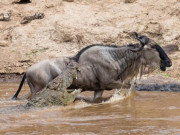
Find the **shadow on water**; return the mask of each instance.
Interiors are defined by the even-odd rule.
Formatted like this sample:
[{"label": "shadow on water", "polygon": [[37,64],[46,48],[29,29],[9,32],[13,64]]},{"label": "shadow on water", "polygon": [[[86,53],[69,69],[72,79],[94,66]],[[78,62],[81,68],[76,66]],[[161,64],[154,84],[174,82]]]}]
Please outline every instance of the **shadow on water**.
[{"label": "shadow on water", "polygon": [[140,84],[136,85],[136,90],[141,91],[163,91],[176,92],[180,92],[180,84],[172,83],[168,83],[170,84]]}]

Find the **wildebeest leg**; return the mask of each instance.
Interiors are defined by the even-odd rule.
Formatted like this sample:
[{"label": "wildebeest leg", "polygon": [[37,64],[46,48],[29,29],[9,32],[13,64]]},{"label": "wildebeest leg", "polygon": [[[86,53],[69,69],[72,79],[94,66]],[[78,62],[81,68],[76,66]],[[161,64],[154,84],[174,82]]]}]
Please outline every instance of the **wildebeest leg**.
[{"label": "wildebeest leg", "polygon": [[102,97],[101,99],[103,92],[103,90],[97,90],[99,91],[95,91],[94,94],[94,99],[92,99],[96,102],[101,102],[102,101]]},{"label": "wildebeest leg", "polygon": [[131,84],[130,84],[129,80],[124,82],[123,84],[122,82],[118,80],[119,81],[114,81],[108,84],[108,87],[113,89],[124,88],[130,88]]},{"label": "wildebeest leg", "polygon": [[36,93],[36,90],[34,86],[33,86],[31,82],[27,77],[27,82],[30,88],[31,94],[30,98],[34,97]]}]

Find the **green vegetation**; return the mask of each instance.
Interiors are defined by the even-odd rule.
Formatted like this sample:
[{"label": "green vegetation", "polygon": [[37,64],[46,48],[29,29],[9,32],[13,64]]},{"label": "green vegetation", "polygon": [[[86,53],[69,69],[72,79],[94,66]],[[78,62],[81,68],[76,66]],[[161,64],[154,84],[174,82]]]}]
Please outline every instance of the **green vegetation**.
[{"label": "green vegetation", "polygon": [[16,52],[16,50],[11,50],[11,52]]},{"label": "green vegetation", "polygon": [[39,49],[31,49],[31,51],[26,53],[25,55],[30,55],[44,52],[50,48],[41,48]]},{"label": "green vegetation", "polygon": [[162,46],[162,44],[160,42],[156,43],[160,46]]},{"label": "green vegetation", "polygon": [[171,77],[171,74],[167,72],[163,72],[162,71],[158,72],[161,76],[170,77]]}]

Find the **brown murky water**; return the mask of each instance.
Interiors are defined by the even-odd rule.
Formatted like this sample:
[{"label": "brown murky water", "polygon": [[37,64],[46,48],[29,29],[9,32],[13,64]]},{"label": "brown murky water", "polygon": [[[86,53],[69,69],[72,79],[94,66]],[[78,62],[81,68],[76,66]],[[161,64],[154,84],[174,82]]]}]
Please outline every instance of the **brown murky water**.
[{"label": "brown murky water", "polygon": [[[101,134],[109,135],[112,134],[123,135],[127,134],[136,135],[142,135],[146,134],[153,135],[162,135],[166,134],[171,135],[180,135],[180,93],[166,92],[136,92],[136,95],[123,100],[109,103],[93,104],[87,103],[82,101],[78,101],[72,105],[65,107],[51,107],[35,109],[24,112],[15,112],[10,110],[5,113],[0,112],[0,134],[11,135],[26,135],[24,134],[33,135],[39,134],[48,135],[52,134],[55,135],[61,134],[66,135],[71,134],[75,135],[84,134],[90,135]],[[19,84],[0,84],[0,109],[4,108],[8,108],[15,105],[20,104],[25,104],[27,101],[23,99],[22,95],[27,95],[29,89],[27,85],[22,89],[22,93],[20,95],[21,99],[17,101],[11,101],[10,99],[16,90]],[[108,96],[108,94],[113,94],[107,91],[103,96]],[[83,95],[89,96],[89,91]]]}]

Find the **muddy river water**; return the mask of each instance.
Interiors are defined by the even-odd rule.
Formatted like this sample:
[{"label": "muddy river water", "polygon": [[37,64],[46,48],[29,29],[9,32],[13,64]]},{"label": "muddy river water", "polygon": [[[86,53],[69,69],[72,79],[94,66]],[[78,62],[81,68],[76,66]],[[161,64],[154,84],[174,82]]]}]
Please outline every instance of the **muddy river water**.
[{"label": "muddy river water", "polygon": [[[6,112],[0,112],[0,134],[5,135],[42,135],[49,135],[51,134],[56,135],[60,134],[66,135],[70,134],[75,135],[93,135],[100,134],[109,135],[114,134],[121,135],[125,135],[129,134],[134,135],[142,135],[146,134],[153,135],[162,135],[166,134],[171,135],[180,135],[180,93],[170,92],[148,92],[143,91],[139,92],[135,92],[134,96],[129,97],[123,100],[118,101],[114,102],[97,104],[89,103],[79,100],[71,105],[64,107],[59,107],[61,106],[42,108],[32,109],[24,112],[22,111],[16,111],[10,110]],[[20,99],[16,101],[11,101],[10,99],[16,91],[18,84],[4,83],[6,84],[0,84],[0,109],[9,108],[16,105],[23,104],[27,103],[26,97],[29,91],[27,84],[23,87],[20,95]],[[82,95],[91,98],[92,96],[92,92],[87,92]],[[106,92],[103,96],[108,96],[112,94],[112,90],[111,92]]]}]

